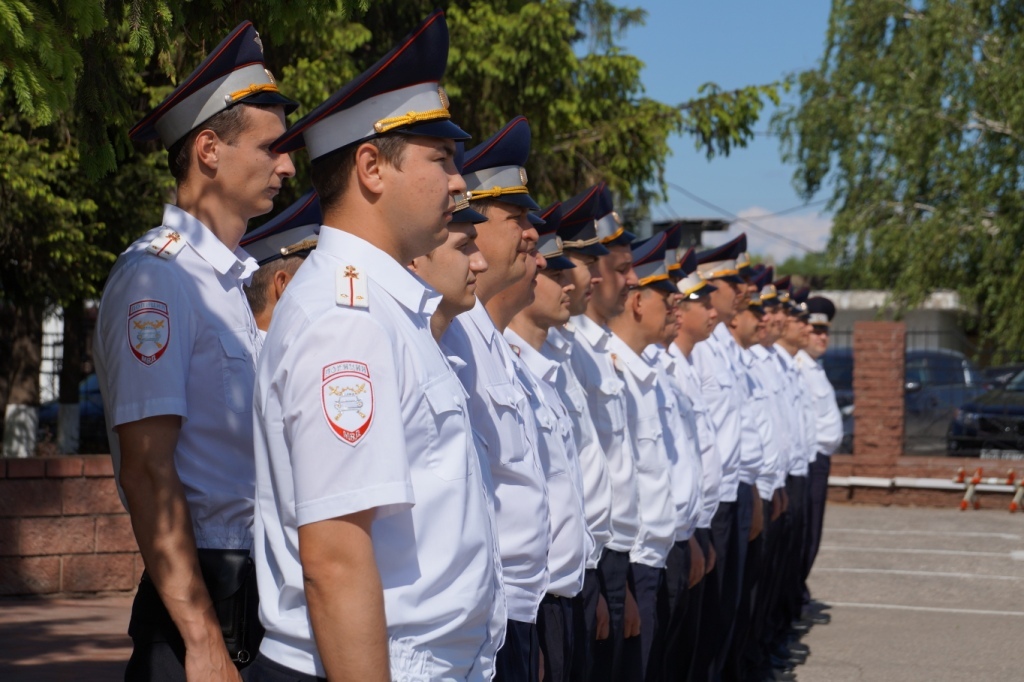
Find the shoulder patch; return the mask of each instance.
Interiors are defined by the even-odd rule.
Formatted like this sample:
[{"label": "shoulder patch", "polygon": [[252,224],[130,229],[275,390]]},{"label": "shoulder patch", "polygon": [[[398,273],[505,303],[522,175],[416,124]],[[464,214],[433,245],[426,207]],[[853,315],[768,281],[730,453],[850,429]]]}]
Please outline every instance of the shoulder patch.
[{"label": "shoulder patch", "polygon": [[323,367],[321,397],[324,416],[333,433],[342,441],[353,446],[363,438],[371,424],[374,410],[373,389],[367,365],[360,362],[347,360],[335,362]]},{"label": "shoulder patch", "polygon": [[336,305],[358,308],[369,308],[367,279],[365,274],[354,266],[346,264],[338,268],[336,276]]},{"label": "shoulder patch", "polygon": [[127,340],[130,351],[143,364],[149,366],[157,362],[166,350],[169,341],[170,323],[169,310],[166,303],[156,300],[142,300],[130,304],[128,309],[127,324]]},{"label": "shoulder patch", "polygon": [[182,250],[187,242],[179,232],[166,228],[147,246],[146,252],[166,260],[171,260]]}]

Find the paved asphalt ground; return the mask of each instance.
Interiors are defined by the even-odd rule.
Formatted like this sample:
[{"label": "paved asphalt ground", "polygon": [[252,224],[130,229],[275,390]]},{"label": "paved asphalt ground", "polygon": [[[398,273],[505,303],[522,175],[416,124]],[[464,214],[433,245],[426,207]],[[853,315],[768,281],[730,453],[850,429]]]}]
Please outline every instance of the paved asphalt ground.
[{"label": "paved asphalt ground", "polygon": [[[806,664],[795,669],[800,682],[923,682],[1024,680],[1024,514],[1011,515],[1004,510],[967,511],[832,505],[828,508],[823,546],[810,582],[814,598],[830,605],[831,623],[814,627],[802,640],[812,648]],[[131,647],[126,634],[130,597],[72,600],[0,600],[0,682],[119,681]]]}]

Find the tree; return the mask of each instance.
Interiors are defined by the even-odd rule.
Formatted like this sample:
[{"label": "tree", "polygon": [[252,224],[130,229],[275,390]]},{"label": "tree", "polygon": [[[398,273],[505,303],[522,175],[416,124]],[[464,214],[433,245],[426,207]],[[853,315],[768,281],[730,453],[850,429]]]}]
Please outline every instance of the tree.
[{"label": "tree", "polygon": [[830,191],[834,223],[828,254],[838,269],[833,285],[854,287],[877,281],[891,288],[902,307],[919,303],[935,288],[953,288],[980,313],[980,327],[987,341],[1006,351],[1024,345],[1024,315],[1019,312],[1019,292],[1024,281],[1024,261],[1017,257],[1024,245],[1024,196],[1021,192],[1024,163],[1024,83],[1019,76],[1024,62],[1024,14],[1020,3],[1005,0],[874,2],[870,0],[833,0],[825,51],[817,68],[798,75],[800,105],[781,111],[772,124],[782,138],[784,158],[798,165],[793,182],[806,200],[821,191]]},{"label": "tree", "polygon": [[[155,0],[0,0],[0,154],[5,160],[0,171],[0,300],[11,314],[38,317],[50,306],[78,305],[98,296],[116,253],[159,220],[161,204],[173,196],[164,153],[157,143],[133,145],[126,130],[172,89],[235,24],[249,17],[263,34],[268,64],[286,93],[301,102],[300,117],[381,56],[438,3],[447,9],[452,41],[445,85],[451,95],[453,118],[481,140],[518,113],[531,120],[534,144],[528,168],[532,190],[542,202],[566,197],[598,179],[607,179],[623,201],[641,206],[660,191],[669,134],[688,131],[707,155],[723,154],[749,139],[763,99],[776,96],[774,88],[761,86],[724,94],[710,85],[695,100],[677,106],[645,98],[640,75],[643,64],[618,46],[622,32],[643,21],[643,10],[621,8],[607,0],[441,0],[308,0],[304,3]],[[299,175],[277,199],[284,208],[308,187],[308,160],[298,153]],[[63,373],[61,402],[77,402],[75,374]],[[0,328],[0,335],[33,326],[24,321]],[[11,360],[7,364],[31,367],[33,359]],[[32,371],[19,372],[20,382],[31,381]]]}]

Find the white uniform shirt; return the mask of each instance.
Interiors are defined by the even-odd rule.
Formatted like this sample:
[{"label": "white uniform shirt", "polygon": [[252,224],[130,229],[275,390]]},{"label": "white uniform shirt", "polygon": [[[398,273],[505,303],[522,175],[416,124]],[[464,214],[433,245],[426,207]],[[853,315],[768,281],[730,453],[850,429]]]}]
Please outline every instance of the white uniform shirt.
[{"label": "white uniform shirt", "polygon": [[740,480],[741,451],[740,444],[742,399],[738,384],[737,373],[733,366],[734,355],[731,349],[736,344],[725,323],[719,323],[709,338],[695,345],[691,357],[701,382],[701,391],[708,406],[710,419],[713,425],[722,467],[720,494],[720,502],[734,502],[737,498],[737,491]]},{"label": "white uniform shirt", "polygon": [[759,497],[764,500],[770,500],[773,492],[776,473],[770,460],[777,460],[774,450],[773,418],[769,404],[768,392],[758,378],[754,368],[756,360],[751,349],[740,349],[740,366],[742,370],[742,385],[746,392],[742,443],[744,466],[752,468],[753,484],[757,489]]},{"label": "white uniform shirt", "polygon": [[[198,548],[245,549],[251,548],[255,475],[252,450],[252,391],[260,339],[241,286],[258,267],[243,249],[229,250],[203,223],[175,206],[166,205],[162,225],[146,233],[119,257],[109,276],[98,314],[93,354],[103,398],[115,476],[119,476],[121,458],[116,426],[159,415],[178,415],[183,419],[174,455],[175,468],[183,485]],[[119,486],[122,503],[128,505]]]},{"label": "white uniform shirt", "polygon": [[[257,482],[256,557],[261,619],[267,630],[260,651],[272,660],[308,675],[325,675],[312,630],[299,557],[299,526],[376,508],[371,537],[383,587],[392,678],[413,680],[454,679],[489,680],[493,674],[493,661],[504,635],[504,601],[495,556],[487,496],[472,437],[464,390],[429,332],[429,318],[441,298],[384,252],[356,236],[324,226],[317,246],[290,284],[275,311],[257,374],[255,408]],[[339,302],[343,293],[368,302],[368,309]],[[360,275],[366,291],[360,292],[352,275]]]},{"label": "white uniform shirt", "polygon": [[612,493],[607,461],[599,441],[596,427],[591,416],[584,390],[571,366],[571,354],[573,349],[574,327],[570,322],[563,329],[551,328],[541,350],[542,355],[560,364],[554,385],[568,412],[571,421],[581,471],[584,507],[588,529],[593,541],[593,548],[587,559],[586,568],[593,569],[597,567],[602,552],[612,537],[611,523]]},{"label": "white uniform shirt", "polygon": [[583,504],[583,484],[570,416],[554,386],[561,370],[558,363],[548,359],[532,347],[513,330],[505,329],[504,336],[517,352],[524,380],[531,393],[531,401],[537,421],[539,440],[539,453],[546,476],[552,539],[548,557],[549,582],[548,593],[556,596],[571,598],[581,593],[586,561],[593,549],[593,539],[587,528]]},{"label": "white uniform shirt", "polygon": [[699,450],[702,474],[701,498],[702,504],[696,528],[708,529],[719,505],[722,469],[714,427],[710,419],[708,408],[701,391],[701,382],[691,357],[687,357],[674,342],[669,348],[669,352],[676,361],[673,370],[688,400],[693,411],[696,430],[696,443]]},{"label": "white uniform shirt", "polygon": [[807,443],[807,432],[805,428],[806,417],[805,412],[804,384],[800,377],[794,358],[780,344],[775,344],[775,357],[781,368],[787,397],[786,404],[787,427],[789,431],[791,448],[788,460],[788,475],[808,476],[809,454],[810,448]]},{"label": "white uniform shirt", "polygon": [[756,343],[750,350],[753,357],[751,372],[764,391],[767,397],[768,418],[771,424],[771,439],[765,442],[765,458],[762,475],[758,480],[759,491],[763,497],[769,482],[773,491],[784,487],[788,461],[788,452],[790,447],[789,432],[787,427],[788,419],[785,412],[788,408],[784,391],[784,379],[781,373],[781,367],[774,357],[775,350]]},{"label": "white uniform shirt", "polygon": [[837,404],[834,389],[827,377],[823,368],[802,349],[796,356],[796,363],[814,400],[816,451],[818,455],[831,456],[841,443],[843,435],[842,416]]},{"label": "white uniform shirt", "polygon": [[478,302],[473,309],[457,317],[443,337],[444,346],[467,363],[457,374],[469,394],[470,417],[475,439],[489,465],[494,497],[503,575],[509,619],[530,623],[535,622],[540,602],[548,588],[547,557],[551,542],[551,529],[545,475],[539,456],[537,425],[525,386],[517,375],[515,357],[508,344],[496,328],[482,303]]},{"label": "white uniform shirt", "polygon": [[607,545],[613,551],[630,552],[636,539],[640,524],[635,460],[629,425],[627,425],[625,385],[614,368],[608,346],[612,334],[584,314],[570,319],[575,327],[575,347],[571,357],[572,367],[586,394],[590,413],[597,430],[599,441],[606,458],[612,494],[611,523],[611,538]]},{"label": "white uniform shirt", "polygon": [[696,529],[702,505],[701,492],[702,474],[695,418],[690,402],[675,375],[675,365],[678,360],[662,347],[652,344],[645,349],[643,359],[658,372],[658,391],[664,393],[662,413],[666,431],[666,448],[670,457],[673,499],[677,513],[675,542],[687,541]]},{"label": "white uniform shirt", "polygon": [[676,528],[676,511],[673,497],[670,463],[664,440],[665,432],[662,417],[663,408],[657,388],[657,372],[613,333],[608,348],[626,386],[627,416],[633,436],[633,448],[636,458],[636,478],[640,509],[640,529],[630,554],[630,561],[656,568],[664,568],[668,554],[675,540]]}]

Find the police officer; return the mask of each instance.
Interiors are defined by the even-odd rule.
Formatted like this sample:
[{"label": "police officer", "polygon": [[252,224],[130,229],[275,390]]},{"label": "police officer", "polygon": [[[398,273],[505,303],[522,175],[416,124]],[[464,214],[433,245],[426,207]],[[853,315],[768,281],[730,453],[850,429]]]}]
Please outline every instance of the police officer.
[{"label": "police officer", "polygon": [[623,228],[614,210],[611,193],[602,182],[563,202],[562,228],[580,231],[572,245],[575,250],[594,245],[601,245],[609,253],[598,257],[597,270],[600,281],[595,283],[585,313],[571,318],[575,331],[571,365],[585,391],[591,416],[597,429],[599,443],[606,457],[611,488],[611,537],[597,567],[609,615],[609,636],[595,643],[592,680],[617,680],[621,678],[622,652],[625,639],[639,635],[640,622],[635,600],[627,584],[630,553],[639,531],[639,515],[635,460],[626,415],[625,385],[615,368],[608,345],[611,339],[607,321],[623,311],[629,288],[637,283],[629,244],[636,238]]},{"label": "police officer", "polygon": [[538,611],[549,584],[547,556],[552,543],[545,471],[538,452],[538,426],[512,350],[502,335],[516,307],[495,305],[495,299],[510,287],[535,275],[537,232],[528,215],[539,207],[528,194],[525,166],[530,146],[529,124],[521,115],[509,122],[487,140],[466,152],[463,174],[471,207],[488,218],[477,226],[477,245],[489,266],[477,279],[475,307],[456,319],[441,340],[446,349],[465,363],[458,375],[470,397],[469,409],[477,444],[489,468],[494,498],[508,619],[505,644],[498,655],[496,680],[536,680],[540,673],[540,648],[536,624]]},{"label": "police officer", "polygon": [[704,593],[710,581],[702,579],[715,568],[715,555],[710,536],[711,523],[718,506],[721,470],[714,429],[700,390],[700,380],[692,361],[693,347],[710,337],[717,324],[717,312],[711,303],[710,294],[717,289],[699,275],[696,254],[691,246],[679,259],[672,270],[678,273],[676,281],[679,297],[676,309],[677,334],[668,347],[668,353],[675,361],[670,367],[689,409],[683,410],[692,416],[686,421],[693,445],[699,457],[701,494],[694,533],[690,547],[691,564],[700,575],[691,575],[686,607],[681,623],[670,624],[665,667],[668,678],[687,679],[694,662],[698,641]]},{"label": "police officer", "polygon": [[395,679],[423,682],[441,678],[489,680],[496,650],[501,644],[504,600],[496,569],[488,502],[461,386],[433,339],[429,322],[439,297],[406,269],[408,263],[445,243],[456,197],[466,190],[454,163],[455,141],[467,135],[450,120],[447,99],[438,85],[447,60],[448,30],[439,10],[368,70],[335,93],[271,146],[280,153],[306,148],[324,219],[317,245],[279,302],[259,367],[255,391],[257,486],[257,555],[266,635],[251,675],[252,680]]},{"label": "police officer", "polygon": [[[260,632],[242,625],[257,622],[251,559],[254,482],[251,400],[259,334],[241,286],[256,269],[256,263],[238,244],[250,219],[271,211],[274,195],[295,170],[286,154],[268,152],[266,146],[285,130],[284,115],[296,105],[282,95],[264,65],[261,40],[250,22],[239,24],[183,82],[129,133],[133,140],[160,140],[168,150],[169,166],[177,185],[176,204],[165,206],[162,224],[142,236],[119,257],[108,278],[97,322],[94,355],[103,397],[115,474],[146,568],[136,596],[129,629],[134,644],[125,679],[239,679],[236,668],[255,654]],[[244,614],[244,618],[218,620],[218,612]]]},{"label": "police officer", "polygon": [[[639,283],[627,295],[623,312],[608,321],[613,336],[608,345],[615,367],[626,387],[628,420],[636,462],[636,476],[639,504],[640,529],[630,553],[630,587],[636,600],[641,620],[640,635],[627,645],[624,679],[645,680],[650,663],[659,669],[662,661],[650,661],[651,647],[663,634],[664,623],[658,617],[667,607],[664,583],[668,555],[675,542],[677,514],[673,491],[670,457],[665,440],[668,430],[664,415],[669,406],[667,393],[658,381],[658,369],[644,360],[643,353],[650,345],[664,340],[667,326],[674,325],[673,297],[677,290],[669,279],[664,263],[666,235],[663,233],[632,245],[632,264]],[[657,679],[660,669],[651,675]]]},{"label": "police officer", "polygon": [[245,288],[245,293],[261,335],[264,339],[275,308],[289,282],[310,252],[314,248],[322,217],[318,198],[315,191],[311,190],[269,222],[245,235],[239,244],[257,261],[259,268]]},{"label": "police officer", "polygon": [[[608,609],[606,600],[601,594],[601,581],[598,574],[598,564],[612,536],[611,518],[612,492],[608,461],[601,446],[597,428],[591,415],[585,391],[572,366],[576,329],[571,319],[550,328],[541,350],[545,357],[561,364],[555,385],[569,413],[579,456],[583,487],[584,505],[588,529],[594,541],[593,548],[587,559],[582,595],[583,622],[575,634],[574,671],[582,680],[591,679],[593,642],[608,639]],[[563,253],[576,267],[564,271],[571,279],[572,286],[567,288],[569,318],[585,314],[594,286],[602,281],[597,271],[599,258],[610,253],[598,241],[593,220],[578,220],[567,224],[559,202],[542,213],[548,222],[554,222],[550,212],[557,206],[559,216],[556,234],[562,241]]]},{"label": "police officer", "polygon": [[548,561],[550,580],[538,614],[538,631],[543,658],[544,680],[566,681],[580,678],[575,668],[576,648],[584,646],[577,625],[582,619],[582,600],[578,599],[583,587],[586,560],[593,552],[593,539],[587,528],[584,510],[582,473],[569,413],[556,387],[564,369],[560,363],[545,356],[541,352],[550,328],[563,325],[569,318],[569,293],[573,287],[569,273],[576,266],[563,255],[561,241],[556,232],[561,217],[558,203],[541,213],[544,224],[537,228],[539,237],[537,248],[539,269],[533,278],[526,277],[491,300],[497,315],[517,309],[504,333],[522,367],[538,426],[539,452],[546,476],[552,532]]},{"label": "police officer", "polygon": [[749,467],[741,468],[743,451],[741,445],[743,398],[737,376],[738,348],[728,326],[745,301],[746,287],[739,275],[736,260],[745,249],[745,234],[729,242],[698,254],[698,272],[717,287],[709,296],[720,321],[709,338],[695,346],[691,357],[701,381],[701,393],[707,403],[721,461],[721,479],[719,505],[712,522],[712,538],[716,553],[715,589],[706,590],[695,675],[717,677],[720,673],[729,647],[732,627],[737,612],[749,528],[751,523],[754,492],[750,480],[742,480],[756,471]]},{"label": "police officer", "polygon": [[[797,364],[813,399],[817,458],[809,465],[809,487],[810,503],[808,523],[808,542],[804,568],[804,605],[808,605],[810,597],[806,584],[820,545],[830,469],[831,455],[840,445],[842,438],[842,417],[837,404],[834,390],[818,360],[823,356],[828,347],[830,323],[835,314],[835,307],[830,299],[815,295],[806,301],[811,329],[807,344],[797,355]],[[827,613],[807,613],[806,617],[816,624],[828,623],[830,619]]]}]

